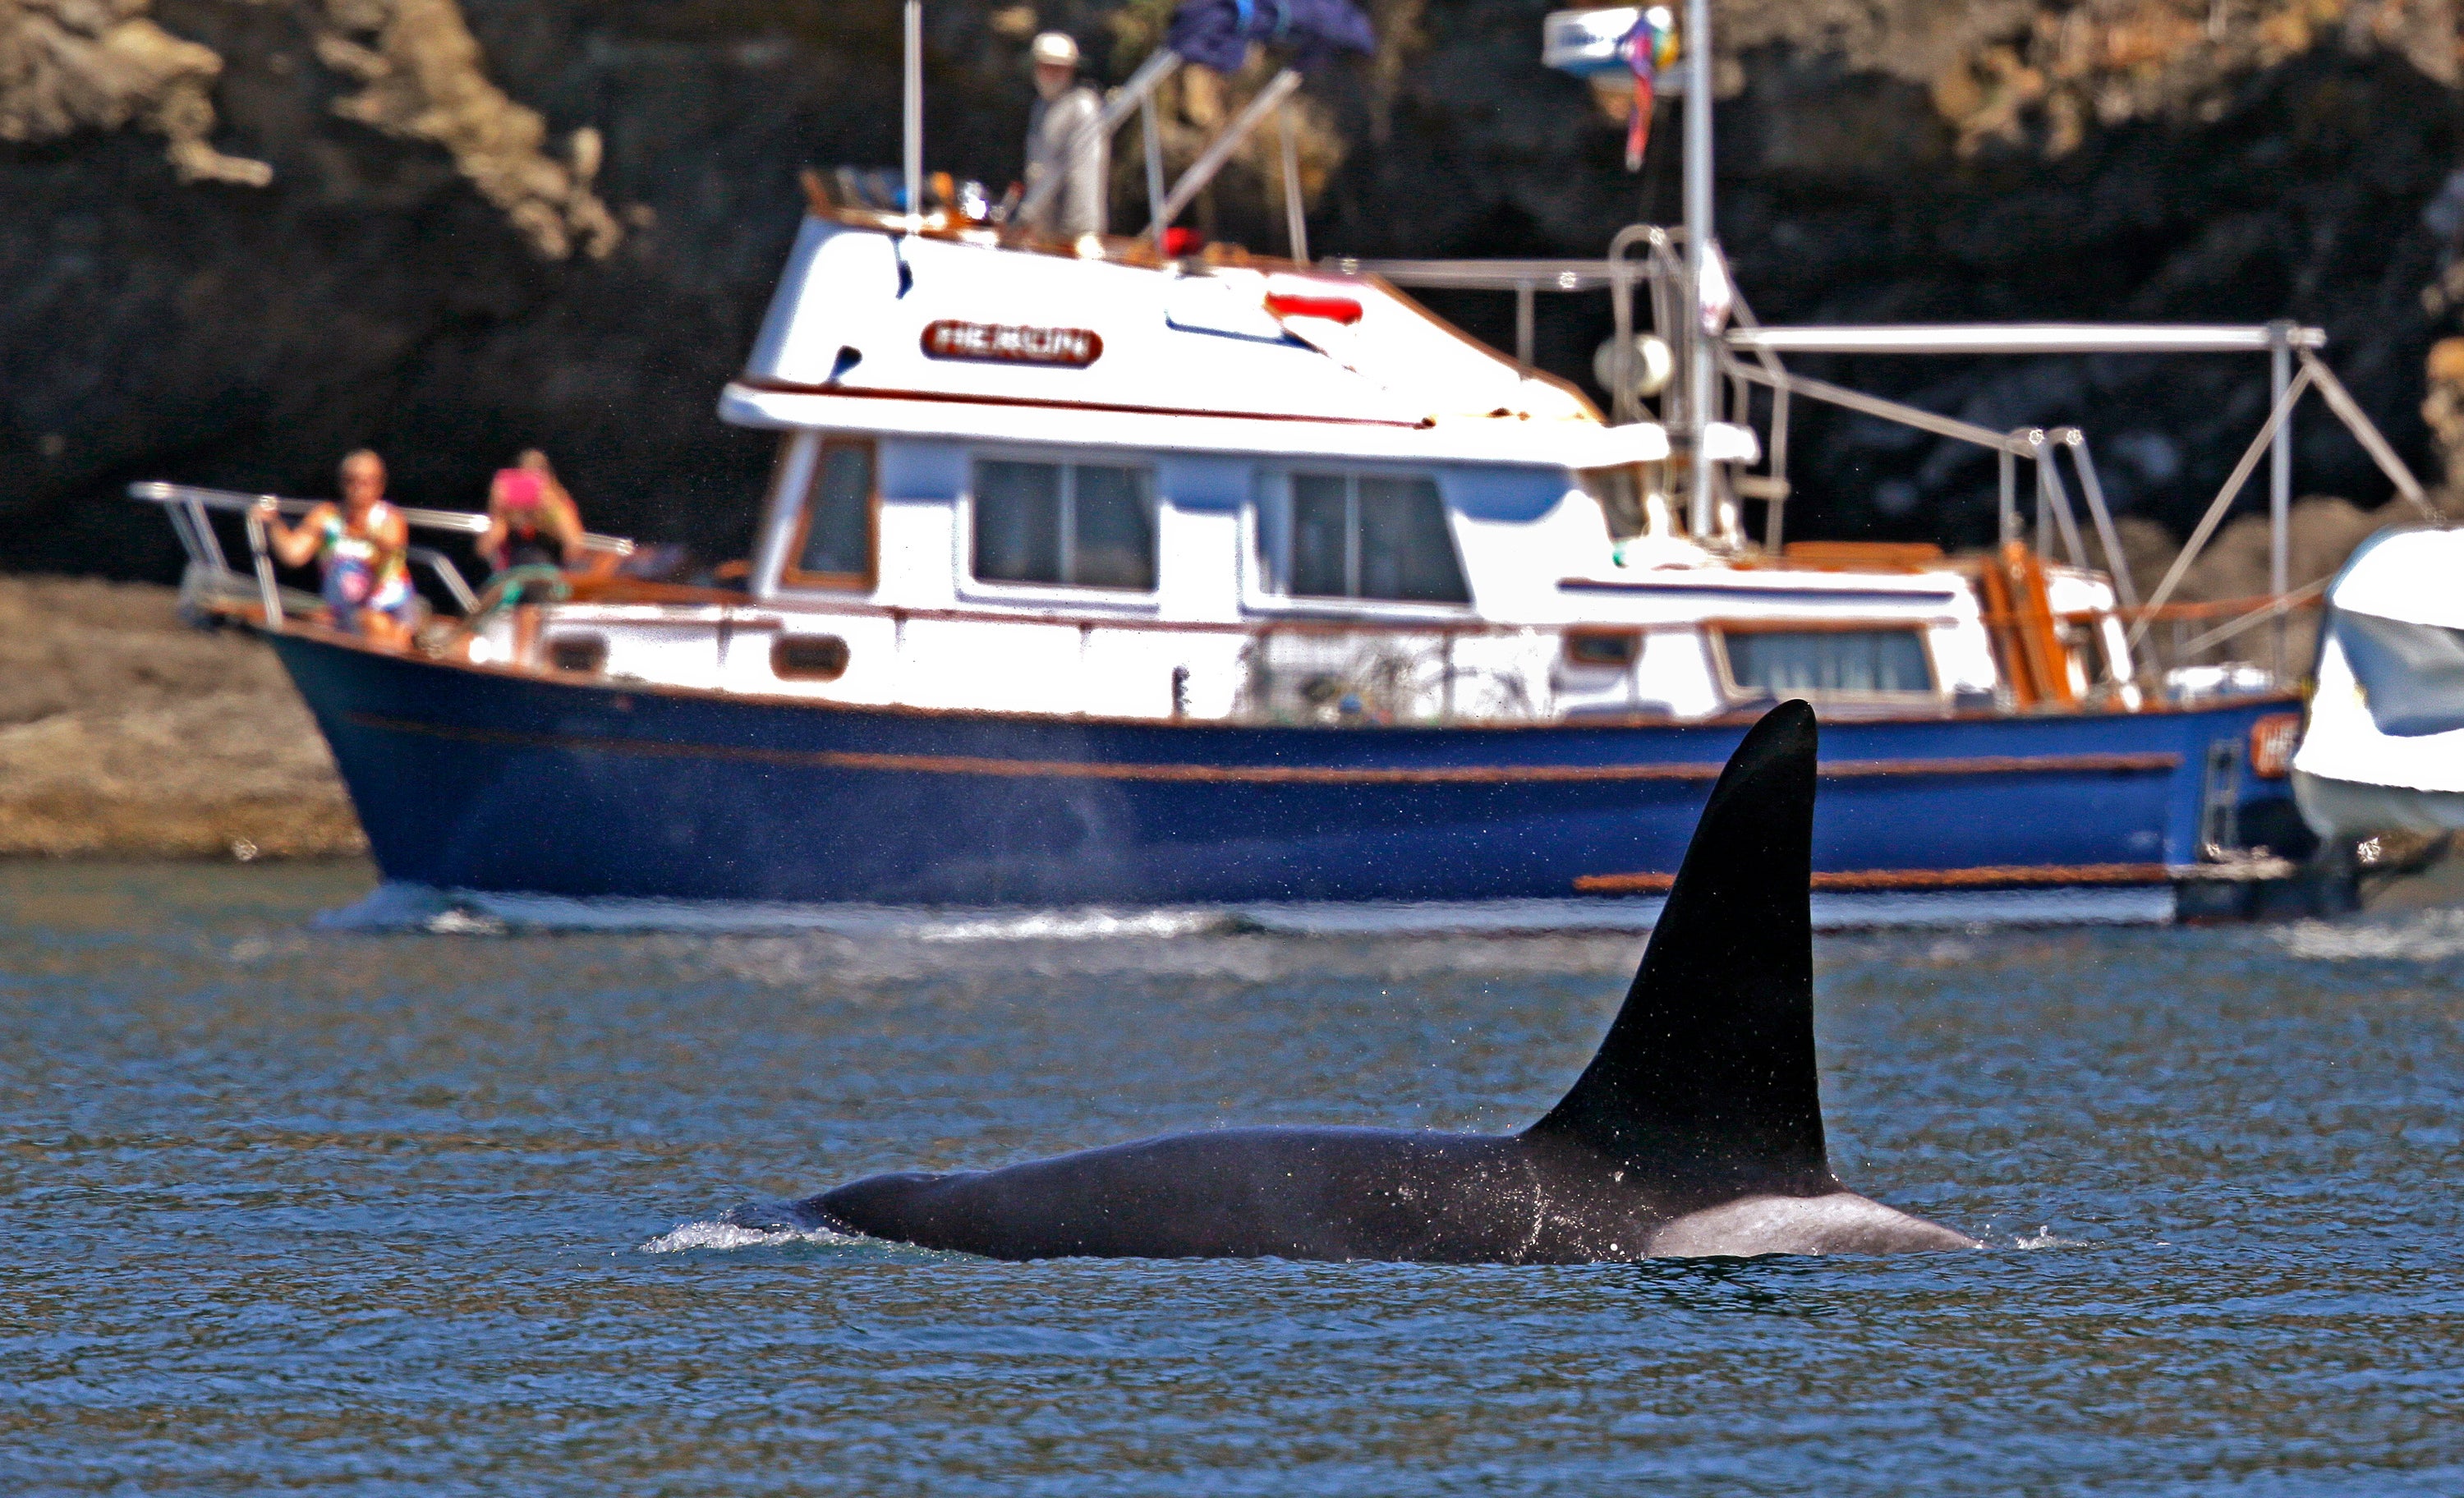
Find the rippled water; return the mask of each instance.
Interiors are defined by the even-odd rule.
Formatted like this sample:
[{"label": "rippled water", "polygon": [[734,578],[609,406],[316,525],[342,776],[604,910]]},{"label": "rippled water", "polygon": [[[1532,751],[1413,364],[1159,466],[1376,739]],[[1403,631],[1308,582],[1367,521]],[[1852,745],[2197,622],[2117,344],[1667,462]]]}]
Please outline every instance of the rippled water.
[{"label": "rippled water", "polygon": [[1509,1129],[1551,1102],[1587,1056],[1632,966],[1635,939],[1129,934],[1066,939],[797,936],[379,936],[308,931],[306,917],[366,891],[362,870],[0,865],[0,1480],[7,1492],[659,1493],[2464,1492],[2464,918],[2442,913],[2336,926],[1824,937],[1818,950],[1826,1098],[1835,1162],[1854,1186],[1991,1239],[1990,1252],[1888,1261],[1784,1260],[1532,1268],[1070,1262],[1015,1267],[859,1243],[754,1240],[711,1225],[719,1210],[889,1167],[965,1165],[1235,1120]]}]

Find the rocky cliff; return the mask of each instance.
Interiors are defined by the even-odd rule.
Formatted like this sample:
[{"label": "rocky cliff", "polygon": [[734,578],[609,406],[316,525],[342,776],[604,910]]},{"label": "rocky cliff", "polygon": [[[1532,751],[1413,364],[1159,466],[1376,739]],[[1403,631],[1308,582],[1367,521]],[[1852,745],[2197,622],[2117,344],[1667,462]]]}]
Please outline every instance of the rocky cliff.
[{"label": "rocky cliff", "polygon": [[[715,424],[711,402],[746,346],[797,218],[799,165],[896,159],[896,5],[871,0],[0,0],[0,565],[166,577],[177,557],[160,518],[116,497],[137,476],[322,494],[339,452],[365,443],[388,453],[405,498],[474,506],[486,473],[518,446],[547,447],[600,526],[729,550],[741,544],[768,445]],[[2332,333],[2331,362],[2409,456],[2423,460],[2422,357],[2452,321],[2464,187],[2441,193],[2456,164],[2456,19],[2446,0],[1725,0],[1721,157],[1723,237],[1767,320],[2062,317],[2315,321]],[[1311,236],[1322,253],[1595,253],[1620,223],[1676,212],[1673,113],[1639,179],[1623,173],[1613,106],[1536,64],[1541,0],[1375,0],[1380,54],[1310,82]],[[2263,373],[2246,360],[1837,363],[1814,369],[1997,426],[2073,421],[2096,438],[2118,501],[2180,535],[2264,413]],[[929,8],[932,165],[999,184],[1015,176],[1027,38],[1040,25],[1069,28],[1112,77],[1133,67],[1171,7],[1163,0],[935,3]],[[1980,540],[1991,527],[1991,465],[1868,421],[1805,414],[1793,534]],[[2302,488],[2375,504],[2387,491],[2355,449],[2317,420],[2300,429]],[[1199,211],[1221,235],[1279,246],[1261,172],[1236,168]],[[1579,378],[1607,324],[1601,304],[1543,303],[1542,362]],[[1250,80],[1175,91],[1170,135],[1185,154]],[[1503,342],[1510,309],[1464,297],[1441,309]]]}]

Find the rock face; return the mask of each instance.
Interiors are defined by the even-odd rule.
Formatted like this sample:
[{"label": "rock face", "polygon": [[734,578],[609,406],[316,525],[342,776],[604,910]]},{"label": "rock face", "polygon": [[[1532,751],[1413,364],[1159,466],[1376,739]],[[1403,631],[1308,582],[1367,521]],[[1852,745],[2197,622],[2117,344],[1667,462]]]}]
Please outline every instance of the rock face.
[{"label": "rock face", "polygon": [[[746,348],[799,214],[798,166],[896,160],[897,5],[875,0],[0,0],[0,565],[169,578],[177,556],[160,518],[118,497],[139,476],[329,494],[334,459],[363,443],[386,452],[404,499],[475,508],[488,472],[525,445],[549,450],[595,525],[732,556],[744,545],[770,443],[718,427],[711,404]],[[1745,290],[1766,321],[2066,317],[2255,321],[2285,315],[2327,327],[2335,367],[2416,467],[2427,455],[2419,370],[2447,319],[2464,187],[2440,195],[2456,161],[2456,24],[2448,0],[1726,0],[1721,117],[1722,229]],[[1677,212],[1673,105],[1639,179],[1621,171],[1621,134],[1582,84],[1538,68],[1539,0],[1375,0],[1380,55],[1311,81],[1306,152],[1321,254],[1596,253],[1621,223]],[[2072,422],[2090,432],[2118,504],[2177,536],[2187,531],[2265,412],[2264,372],[2253,360],[1814,361],[1806,368],[1998,427]],[[929,9],[930,164],[1001,186],[1016,175],[1032,31],[1066,27],[1110,77],[1126,75],[1170,3],[935,4]],[[1992,465],[1968,452],[1863,419],[1799,409],[1791,535],[1986,540],[1992,525]],[[2316,413],[2299,424],[2300,487],[2374,507],[2388,490],[2354,446]],[[1280,213],[1261,161],[1235,168],[1195,215],[1225,237],[1280,250]],[[1541,363],[1581,379],[1608,321],[1598,299],[1542,302]],[[1182,155],[1255,78],[1177,91],[1167,134]],[[1439,306],[1494,342],[1511,341],[1506,299],[1456,297]],[[1123,150],[1116,215],[1137,216],[1135,151]]]},{"label": "rock face", "polygon": [[178,623],[173,590],[156,585],[59,579],[0,579],[0,853],[278,857],[364,851],[364,841],[321,738],[269,648],[238,633],[203,635]]}]

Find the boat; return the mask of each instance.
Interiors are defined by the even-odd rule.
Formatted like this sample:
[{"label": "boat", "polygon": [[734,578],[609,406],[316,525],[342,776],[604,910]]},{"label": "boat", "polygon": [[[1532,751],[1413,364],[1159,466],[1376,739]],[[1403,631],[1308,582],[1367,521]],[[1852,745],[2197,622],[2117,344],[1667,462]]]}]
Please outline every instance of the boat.
[{"label": "boat", "polygon": [[2442,836],[2464,827],[2464,606],[2451,589],[2464,562],[2464,530],[2409,528],[2383,531],[2363,543],[2328,585],[2309,718],[2292,763],[2292,787],[2306,822],[2321,838],[2367,846],[2392,832]]},{"label": "boat", "polygon": [[[1511,905],[1634,913],[1668,888],[1707,788],[1749,723],[1782,697],[1812,701],[1823,721],[1815,889],[1848,902],[2048,895],[2123,918],[2166,918],[2290,872],[2304,838],[2285,775],[2299,700],[2283,676],[2167,677],[2146,633],[2167,606],[2088,565],[2058,462],[2066,458],[2108,543],[2111,525],[2078,432],[1992,432],[1793,375],[1778,355],[1843,336],[1974,351],[1977,331],[1758,329],[1718,260],[1705,196],[1690,231],[1637,226],[1597,261],[1374,262],[1310,259],[1297,212],[1285,256],[1177,240],[1158,166],[1146,234],[1045,244],[921,172],[913,51],[905,187],[869,201],[856,174],[807,174],[805,215],[764,324],[718,415],[779,435],[753,553],[697,582],[644,577],[613,537],[561,597],[496,606],[435,546],[413,554],[441,610],[417,650],[395,653],[329,628],[277,574],[251,519],[245,569],[225,540],[259,497],[158,482],[131,492],[166,509],[187,550],[190,606],[268,637],[323,732],[392,888],[673,908]],[[1991,554],[1782,540],[1788,398],[1828,399],[1991,448],[2001,458],[2004,543]],[[2291,400],[2325,380],[2315,330],[2004,328],[1992,348],[2233,347],[2303,360],[2253,452],[2278,439]],[[1536,290],[1612,296],[1611,411],[1530,363],[1528,311]],[[1477,342],[1412,299],[1407,285],[1484,286],[1516,293],[1526,333],[1513,356]],[[467,538],[481,517],[410,510],[419,531]],[[1774,392],[1764,426],[1722,393],[1749,380]],[[2035,469],[2033,540],[2014,474]],[[1177,63],[1167,54],[1138,72],[1132,95]],[[1108,130],[1142,104],[1142,94],[1107,106]]]}]

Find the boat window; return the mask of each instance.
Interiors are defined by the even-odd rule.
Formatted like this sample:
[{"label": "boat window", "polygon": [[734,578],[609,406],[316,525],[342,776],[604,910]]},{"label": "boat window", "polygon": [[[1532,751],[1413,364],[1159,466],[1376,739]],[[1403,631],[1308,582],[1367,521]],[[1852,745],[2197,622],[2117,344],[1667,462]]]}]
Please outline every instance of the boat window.
[{"label": "boat window", "polygon": [[1797,629],[1728,627],[1717,631],[1730,686],[1740,694],[1933,695],[1937,691],[1922,628],[1881,626],[1845,628]]},{"label": "boat window", "polygon": [[1572,665],[1623,669],[1633,666],[1641,654],[1642,637],[1639,630],[1584,628],[1567,630],[1563,638],[1563,650],[1566,660]]},{"label": "boat window", "polygon": [[973,574],[980,581],[1058,584],[1152,591],[1155,585],[1156,564],[1154,475],[1147,468],[981,459],[975,466],[973,496]]},{"label": "boat window", "polygon": [[1431,603],[1467,603],[1468,594],[1435,482],[1425,477],[1300,474],[1291,476],[1287,591],[1295,596],[1336,597]]},{"label": "boat window", "polygon": [[826,439],[813,467],[790,564],[782,581],[789,584],[869,588],[873,584],[877,486],[874,444],[867,440]]}]

